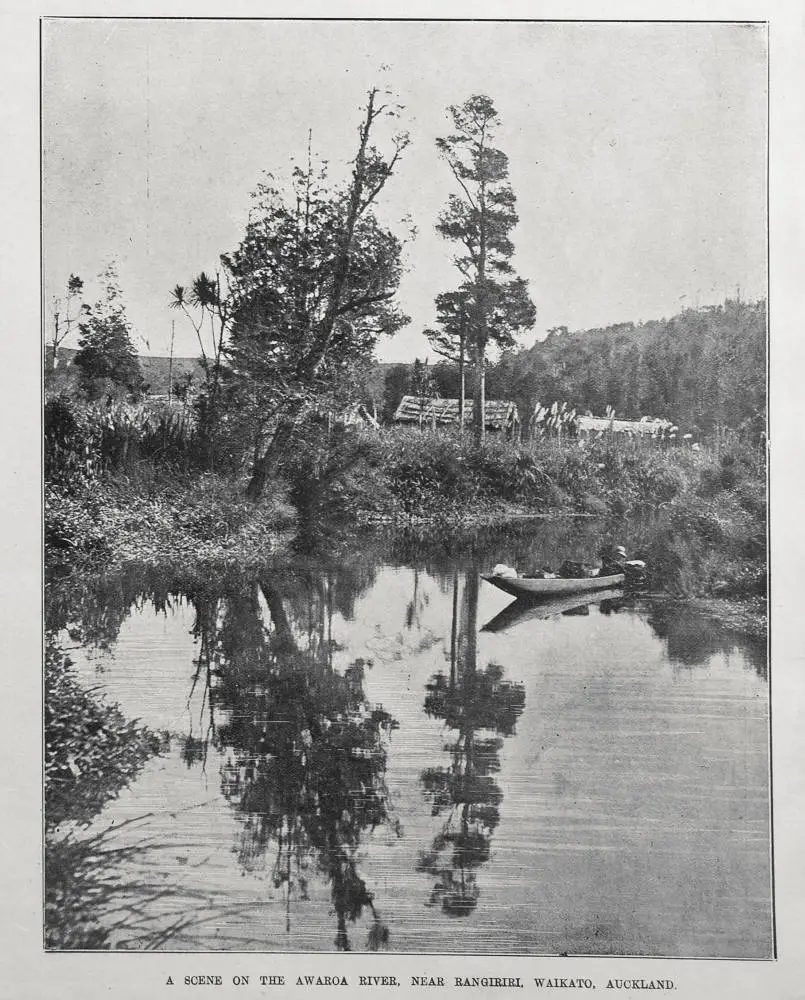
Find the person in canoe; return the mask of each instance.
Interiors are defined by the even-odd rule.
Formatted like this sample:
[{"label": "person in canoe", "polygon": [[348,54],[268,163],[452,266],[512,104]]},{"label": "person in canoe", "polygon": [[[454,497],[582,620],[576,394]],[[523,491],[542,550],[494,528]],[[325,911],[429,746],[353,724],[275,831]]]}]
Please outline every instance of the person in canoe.
[{"label": "person in canoe", "polygon": [[601,554],[602,562],[600,573],[601,576],[606,576],[625,573],[627,568],[628,559],[626,550],[624,546],[620,545],[618,546],[608,546],[603,549]]},{"label": "person in canoe", "polygon": [[604,576],[623,573],[625,574],[627,586],[638,587],[644,585],[646,564],[643,560],[628,558],[625,547],[621,546],[606,547],[602,552],[602,564],[599,575]]}]

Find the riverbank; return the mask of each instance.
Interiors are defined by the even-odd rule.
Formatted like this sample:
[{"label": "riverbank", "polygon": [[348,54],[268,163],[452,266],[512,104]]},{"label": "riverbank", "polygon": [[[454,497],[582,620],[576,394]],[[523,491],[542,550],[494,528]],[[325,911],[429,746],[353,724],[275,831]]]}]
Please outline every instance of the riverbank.
[{"label": "riverbank", "polygon": [[[651,589],[686,598],[749,600],[766,595],[766,471],[756,450],[737,442],[707,449],[663,448],[649,442],[600,439],[590,444],[547,440],[524,445],[494,439],[481,448],[441,432],[385,432],[355,438],[363,457],[342,472],[317,478],[315,470],[290,467],[287,481],[272,481],[257,504],[244,499],[245,477],[184,471],[143,462],[134,470],[120,471],[48,485],[45,492],[45,541],[47,570],[54,574],[79,566],[108,568],[134,561],[158,564],[253,564],[282,549],[293,535],[311,551],[367,529],[421,529],[436,537],[466,530],[560,519],[592,518],[602,522],[601,543],[616,541],[649,565]],[[587,552],[583,558],[596,560],[598,551]],[[567,558],[582,557],[569,550]]]}]

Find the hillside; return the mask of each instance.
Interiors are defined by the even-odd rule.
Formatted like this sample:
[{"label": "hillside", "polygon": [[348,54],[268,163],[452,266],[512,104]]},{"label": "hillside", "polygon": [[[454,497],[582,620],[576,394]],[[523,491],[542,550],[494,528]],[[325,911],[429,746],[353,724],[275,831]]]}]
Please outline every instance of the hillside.
[{"label": "hillside", "polygon": [[[159,356],[139,355],[138,358],[147,393],[151,395],[168,395],[169,375],[171,371],[174,384],[180,383],[189,375],[193,377],[194,384],[199,385],[203,384],[203,373],[198,358],[174,357],[172,363],[168,356]],[[72,348],[59,348],[58,355],[59,365],[71,364],[79,350]]]},{"label": "hillside", "polygon": [[766,304],[727,300],[723,305],[685,311],[673,317],[639,324],[628,323],[575,332],[558,329],[532,348],[507,355],[490,371],[490,395],[514,397],[525,414],[536,404],[564,400],[580,410],[601,414],[611,405],[619,415],[629,418],[651,415],[671,419],[674,423],[706,433],[718,426],[762,428],[765,422],[766,394]]}]

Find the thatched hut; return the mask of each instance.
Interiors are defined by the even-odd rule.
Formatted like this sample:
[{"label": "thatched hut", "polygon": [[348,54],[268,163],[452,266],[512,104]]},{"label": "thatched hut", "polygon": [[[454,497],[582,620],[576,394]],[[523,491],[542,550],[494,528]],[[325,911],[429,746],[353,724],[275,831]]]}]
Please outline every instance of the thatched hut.
[{"label": "thatched hut", "polygon": [[[458,426],[459,421],[459,400],[447,398],[420,398],[416,396],[406,395],[402,399],[393,417],[394,423],[426,427]],[[487,400],[484,409],[485,426],[488,431],[515,434],[519,428],[520,420],[516,404],[510,401],[500,400]],[[464,426],[472,425],[473,420],[473,400],[465,400]]]}]

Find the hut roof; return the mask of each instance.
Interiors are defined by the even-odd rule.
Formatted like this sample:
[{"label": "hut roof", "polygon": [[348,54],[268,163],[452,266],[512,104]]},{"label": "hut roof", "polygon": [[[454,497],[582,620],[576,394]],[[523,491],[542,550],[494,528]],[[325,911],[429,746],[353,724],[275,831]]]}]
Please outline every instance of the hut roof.
[{"label": "hut roof", "polygon": [[[403,423],[417,423],[457,424],[459,420],[459,399],[426,398],[422,399],[415,396],[405,395],[402,399],[394,415],[393,421]],[[487,400],[484,409],[485,424],[487,428],[500,429],[519,423],[519,414],[516,406],[512,401],[498,400]],[[465,423],[472,422],[473,400],[465,400]]]},{"label": "hut roof", "polygon": [[611,418],[587,416],[577,416],[578,430],[584,432],[612,431],[618,433],[627,433],[643,435],[652,435],[671,428],[673,424],[669,420],[649,418],[643,418],[638,421]]}]

